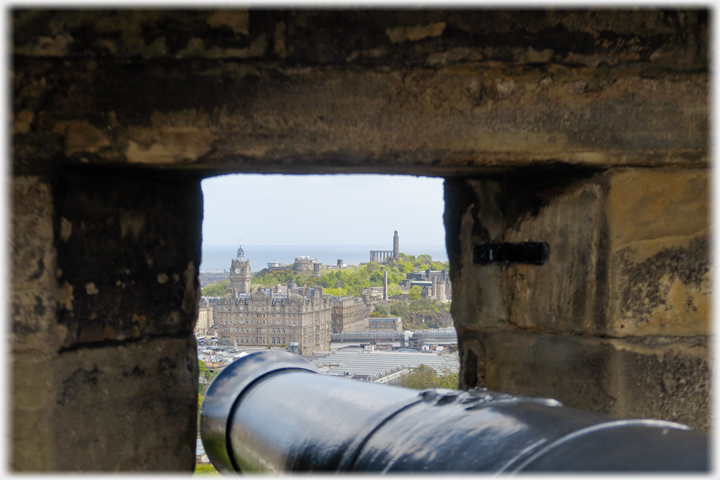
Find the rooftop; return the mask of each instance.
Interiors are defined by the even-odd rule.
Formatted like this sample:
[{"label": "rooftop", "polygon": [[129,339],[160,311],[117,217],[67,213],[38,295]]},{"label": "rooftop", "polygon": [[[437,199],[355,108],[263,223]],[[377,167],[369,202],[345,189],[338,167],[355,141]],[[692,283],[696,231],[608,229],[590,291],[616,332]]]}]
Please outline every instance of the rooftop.
[{"label": "rooftop", "polygon": [[374,375],[402,365],[415,368],[421,364],[429,366],[440,372],[445,368],[450,368],[457,372],[459,368],[459,362],[456,355],[439,355],[435,353],[383,352],[365,352],[360,348],[351,348],[353,347],[321,356],[309,357],[303,357],[315,365],[316,367],[323,363],[341,364],[339,366],[331,367],[326,374],[333,375],[341,375],[345,373],[361,375]]}]

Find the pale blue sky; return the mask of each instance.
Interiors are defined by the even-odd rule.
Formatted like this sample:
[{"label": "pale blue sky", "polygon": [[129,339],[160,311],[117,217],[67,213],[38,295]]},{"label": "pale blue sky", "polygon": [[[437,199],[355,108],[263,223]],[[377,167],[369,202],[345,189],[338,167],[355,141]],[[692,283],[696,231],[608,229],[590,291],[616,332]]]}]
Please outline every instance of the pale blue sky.
[{"label": "pale blue sky", "polygon": [[202,181],[204,200],[203,245],[236,245],[239,238],[246,245],[360,245],[387,244],[390,249],[394,230],[398,230],[402,245],[444,245],[443,201],[443,179],[436,178],[389,175],[270,175],[247,174],[219,176]]}]

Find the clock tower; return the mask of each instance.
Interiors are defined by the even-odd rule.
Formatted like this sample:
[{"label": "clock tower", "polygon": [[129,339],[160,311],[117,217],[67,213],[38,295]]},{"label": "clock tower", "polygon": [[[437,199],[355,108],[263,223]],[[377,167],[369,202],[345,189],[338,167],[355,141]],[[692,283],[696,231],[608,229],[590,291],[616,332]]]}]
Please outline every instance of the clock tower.
[{"label": "clock tower", "polygon": [[233,293],[233,297],[241,293],[251,293],[251,268],[248,260],[245,260],[244,252],[241,246],[238,249],[236,259],[231,260],[230,279],[230,287]]}]

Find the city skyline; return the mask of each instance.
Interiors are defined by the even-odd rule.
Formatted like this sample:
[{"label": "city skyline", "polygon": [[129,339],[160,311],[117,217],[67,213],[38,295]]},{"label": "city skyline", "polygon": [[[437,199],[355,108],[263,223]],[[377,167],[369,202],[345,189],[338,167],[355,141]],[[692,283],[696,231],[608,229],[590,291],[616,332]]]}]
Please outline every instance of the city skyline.
[{"label": "city skyline", "polygon": [[277,175],[243,174],[213,177],[203,180],[204,214],[202,230],[204,246],[237,245],[242,239],[242,244],[255,245],[352,245],[391,244],[393,231],[399,231],[401,244],[445,245],[444,219],[443,178],[390,175]]}]

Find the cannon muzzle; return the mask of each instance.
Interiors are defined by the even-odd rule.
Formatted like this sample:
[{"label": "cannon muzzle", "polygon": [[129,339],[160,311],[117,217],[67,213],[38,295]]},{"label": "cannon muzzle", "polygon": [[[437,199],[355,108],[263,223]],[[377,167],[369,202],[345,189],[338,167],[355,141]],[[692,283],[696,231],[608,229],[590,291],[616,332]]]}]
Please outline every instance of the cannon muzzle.
[{"label": "cannon muzzle", "polygon": [[480,388],[464,391],[439,389],[421,391],[320,375],[312,364],[296,355],[275,351],[261,351],[236,360],[219,374],[208,389],[201,410],[201,435],[206,450],[214,466],[223,473],[282,472],[474,472],[505,473],[549,471],[558,472],[683,472],[708,470],[708,437],[680,424],[658,420],[619,420],[603,415],[565,407],[555,400],[511,395]]}]

